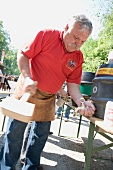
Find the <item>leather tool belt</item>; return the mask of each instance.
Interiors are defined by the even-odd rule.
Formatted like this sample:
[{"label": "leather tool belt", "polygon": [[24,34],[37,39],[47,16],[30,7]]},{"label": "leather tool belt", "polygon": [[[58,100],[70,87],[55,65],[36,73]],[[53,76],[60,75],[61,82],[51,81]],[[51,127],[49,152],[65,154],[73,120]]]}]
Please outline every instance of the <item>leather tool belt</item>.
[{"label": "leather tool belt", "polygon": [[[35,104],[35,109],[32,119],[34,121],[39,121],[39,122],[43,121],[43,122],[47,121],[51,121],[55,119],[55,103],[56,95],[41,91],[40,89],[37,89],[36,94],[32,96],[29,97],[27,101],[28,102]],[[23,87],[24,78],[20,74],[17,84],[13,97],[17,99],[20,99],[22,97],[23,93],[22,87]]]}]

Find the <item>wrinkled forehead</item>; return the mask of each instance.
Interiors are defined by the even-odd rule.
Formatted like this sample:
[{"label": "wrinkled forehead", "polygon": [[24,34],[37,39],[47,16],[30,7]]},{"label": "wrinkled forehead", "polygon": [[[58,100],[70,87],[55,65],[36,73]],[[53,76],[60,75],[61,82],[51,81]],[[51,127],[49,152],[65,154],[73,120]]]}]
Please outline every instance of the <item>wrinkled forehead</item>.
[{"label": "wrinkled forehead", "polygon": [[84,42],[87,40],[90,34],[89,35],[89,31],[86,31],[80,30],[74,34],[74,36],[80,38],[78,39]]},{"label": "wrinkled forehead", "polygon": [[84,24],[78,21],[79,22],[73,22],[73,23],[68,25],[70,30],[74,30],[72,29],[76,30],[87,33],[89,36],[91,34],[92,30],[88,25],[84,23]]}]

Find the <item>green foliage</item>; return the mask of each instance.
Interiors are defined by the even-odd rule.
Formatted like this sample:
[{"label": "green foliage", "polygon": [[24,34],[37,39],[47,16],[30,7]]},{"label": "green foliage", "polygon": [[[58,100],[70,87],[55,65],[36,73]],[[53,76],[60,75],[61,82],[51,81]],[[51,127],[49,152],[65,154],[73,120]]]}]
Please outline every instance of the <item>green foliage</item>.
[{"label": "green foliage", "polygon": [[6,30],[5,32],[3,25],[3,23],[0,19],[0,57],[2,54],[2,50],[5,49],[3,50],[8,51],[9,47],[8,46],[10,42],[10,37],[8,33],[7,32]]},{"label": "green foliage", "polygon": [[7,67],[6,68],[5,72],[6,74],[10,74],[19,75],[20,73],[17,66],[17,62],[16,58],[17,54],[17,50],[11,47],[10,44],[10,37],[6,30],[5,30],[3,26],[3,23],[4,22],[0,21],[0,57],[2,56],[2,52],[3,48],[5,52],[4,62],[3,60],[3,65]]},{"label": "green foliage", "polygon": [[100,42],[99,40],[100,44],[104,44],[102,45],[108,49],[108,50],[113,49],[113,9],[112,9],[110,14],[107,14],[103,16],[104,18],[103,23],[103,27],[102,32],[101,30],[99,37],[100,35]]},{"label": "green foliage", "polygon": [[91,39],[93,38],[89,38],[82,47],[81,49],[84,55],[84,59],[83,70],[85,71],[96,72],[96,70],[100,64],[101,63],[100,58],[97,54],[98,50],[98,41],[96,40]]},{"label": "green foliage", "polygon": [[[108,0],[104,1],[104,0],[101,1],[93,0],[95,3],[96,1],[95,6],[98,2],[98,6],[100,3],[100,9],[99,9],[97,14],[94,14],[99,18],[102,25],[102,28],[99,34],[97,39],[93,39],[90,37],[84,44],[81,49],[84,55],[84,58],[83,71],[87,71],[96,72],[96,71],[98,67],[99,66],[104,63],[107,63],[108,58],[107,60],[108,53],[112,50],[113,50],[113,0]],[[17,60],[16,58],[17,54],[17,50],[9,46],[10,44],[10,37],[8,33],[4,30],[3,23],[4,22],[0,21],[0,56],[2,51],[4,48],[5,52],[4,64],[7,68],[6,73],[19,75],[20,73],[17,66]],[[93,26],[96,27],[96,25]]]},{"label": "green foliage", "polygon": [[112,50],[113,50],[113,9],[111,5],[109,4],[113,4],[113,0],[109,0],[111,1],[107,1],[107,6],[105,6],[105,13],[101,16],[101,20],[102,28],[100,32],[97,40],[94,40],[91,38],[88,39],[81,49],[83,52],[85,61],[83,65],[83,70],[86,71],[96,72],[97,69],[99,65],[104,64],[102,63],[107,63],[108,59],[107,57],[109,52]]},{"label": "green foliage", "polygon": [[17,65],[17,50],[16,49],[12,49],[8,51],[5,56],[4,61],[4,65],[8,68],[6,70],[6,74],[17,75],[21,74],[20,73]]}]

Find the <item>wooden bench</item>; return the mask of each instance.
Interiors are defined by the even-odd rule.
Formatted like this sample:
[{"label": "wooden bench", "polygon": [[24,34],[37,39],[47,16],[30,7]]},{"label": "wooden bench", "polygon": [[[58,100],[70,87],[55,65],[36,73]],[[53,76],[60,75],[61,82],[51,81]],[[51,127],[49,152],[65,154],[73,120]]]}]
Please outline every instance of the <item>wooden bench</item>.
[{"label": "wooden bench", "polygon": [[[108,124],[104,124],[106,123],[101,119],[94,117],[89,117],[87,118],[90,122],[89,131],[88,137],[88,141],[86,147],[86,152],[85,159],[84,170],[90,170],[90,165],[92,153],[99,151],[104,150],[113,146],[113,138],[109,136],[111,135],[109,134],[113,135],[113,126],[109,126]],[[93,148],[93,141],[95,136],[94,133],[95,131],[101,135],[106,138],[110,141],[112,142],[109,144],[108,144],[101,146]]]}]

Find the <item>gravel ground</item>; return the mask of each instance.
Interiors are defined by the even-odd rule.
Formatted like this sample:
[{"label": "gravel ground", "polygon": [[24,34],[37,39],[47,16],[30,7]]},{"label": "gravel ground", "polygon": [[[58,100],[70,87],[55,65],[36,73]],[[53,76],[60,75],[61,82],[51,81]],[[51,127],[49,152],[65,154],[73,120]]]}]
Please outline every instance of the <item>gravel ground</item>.
[{"label": "gravel ground", "polygon": [[[58,136],[60,121],[60,119],[56,119],[56,120],[52,122],[51,129],[54,135],[50,135],[43,151],[41,159],[41,163],[44,168],[44,170],[83,170],[84,168],[85,157],[84,155],[86,150],[87,136],[88,138],[89,122],[85,119],[83,119],[79,136],[79,138],[76,138],[78,126],[79,117],[75,118],[70,117],[70,121],[65,123],[63,119],[60,134],[60,136]],[[113,155],[113,148],[110,148],[103,151],[97,152],[93,155],[91,163],[91,167],[90,170],[112,170],[113,168],[113,160],[112,162],[111,158]],[[107,144],[110,142],[109,141],[98,134],[97,134],[94,141],[94,146],[100,146],[103,144]],[[5,135],[1,132],[0,140],[1,140],[0,144],[0,148],[2,147],[3,135]],[[19,166],[19,164],[17,164],[17,166],[16,170],[21,170]]]}]

